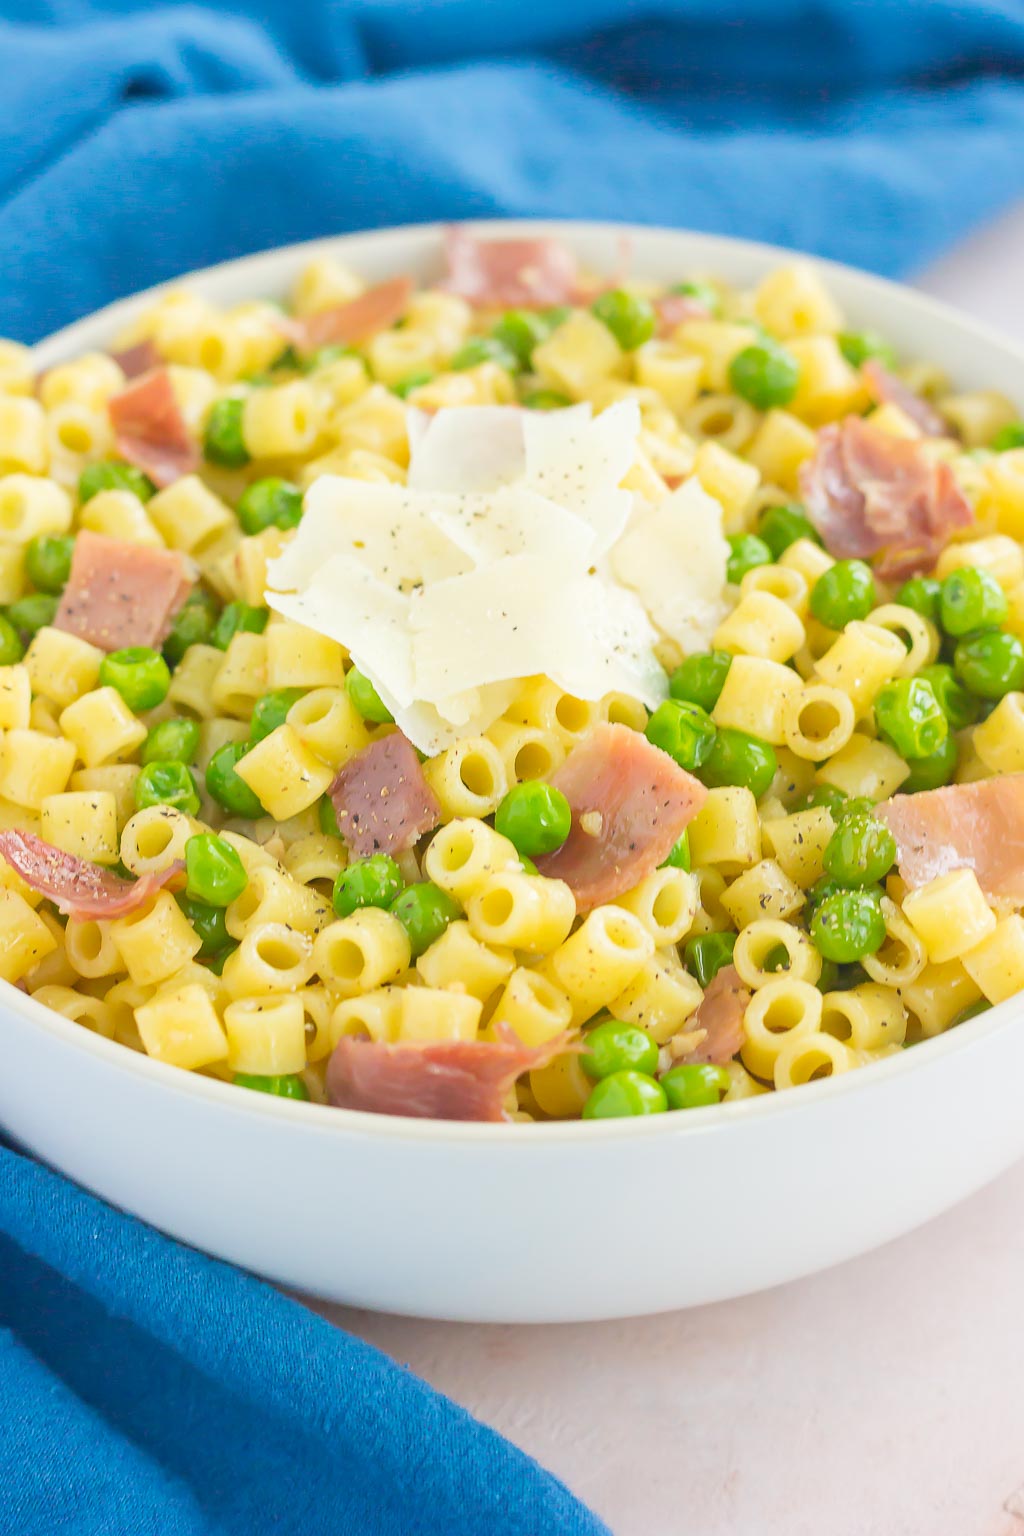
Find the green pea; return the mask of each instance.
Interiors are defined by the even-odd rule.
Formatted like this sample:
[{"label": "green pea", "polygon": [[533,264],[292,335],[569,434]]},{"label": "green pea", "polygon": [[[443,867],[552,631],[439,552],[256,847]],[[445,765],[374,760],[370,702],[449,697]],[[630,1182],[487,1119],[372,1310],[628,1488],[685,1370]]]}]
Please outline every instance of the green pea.
[{"label": "green pea", "polygon": [[875,719],[878,730],[903,758],[908,761],[929,756],[941,747],[949,734],[949,723],[929,682],[916,676],[894,680],[882,686],[876,696],[874,706]]},{"label": "green pea", "polygon": [[571,306],[562,304],[548,307],[540,311],[541,316],[548,327],[550,333],[559,328],[572,314]]},{"label": "green pea", "polygon": [[516,355],[494,337],[474,336],[468,339],[451,358],[449,366],[452,370],[459,371],[467,370],[488,362],[496,363],[511,373],[518,371],[519,365]]},{"label": "green pea", "polygon": [[210,593],[198,588],[192,592],[176,615],[163,646],[163,653],[170,666],[177,666],[191,644],[207,644],[211,642],[220,607]]},{"label": "green pea", "polygon": [[954,1019],[953,1026],[962,1024],[989,1011],[993,1005],[986,999],[982,998],[964,1008]]},{"label": "green pea", "polygon": [[656,317],[653,305],[646,299],[621,288],[602,293],[591,305],[592,313],[604,323],[624,351],[634,351],[648,341],[654,334]]},{"label": "green pea", "polygon": [[789,351],[768,338],[744,348],[734,356],[729,366],[729,377],[732,388],[739,396],[761,410],[784,406],[791,401],[798,387],[800,371],[798,362]]},{"label": "green pea", "polygon": [[202,941],[199,958],[212,958],[227,946],[231,941],[225,925],[225,917],[223,908],[212,906],[191,897],[186,891],[175,896],[176,902]]},{"label": "green pea", "polygon": [[294,1075],[260,1076],[249,1074],[236,1073],[233,1078],[234,1085],[247,1089],[297,1101],[309,1101],[309,1093],[302,1076]]},{"label": "green pea", "polygon": [[214,908],[226,907],[241,896],[248,884],[248,877],[238,851],[225,839],[213,833],[199,833],[189,838],[185,844],[186,891],[189,896]]},{"label": "green pea", "polygon": [[491,333],[493,339],[509,353],[514,356],[519,367],[524,369],[530,366],[534,349],[539,344],[550,334],[551,326],[542,315],[532,311],[522,310],[511,310],[506,313],[494,327]]},{"label": "green pea", "polygon": [[336,812],[329,795],[324,795],[319,802],[318,811],[318,821],[321,832],[327,835],[341,840],[341,833],[338,825]]},{"label": "green pea", "polygon": [[134,794],[136,808],[140,810],[151,806],[164,805],[171,806],[187,815],[196,816],[200,809],[200,800],[191,772],[186,764],[176,761],[154,761],[143,767],[135,781]]},{"label": "green pea", "polygon": [[199,749],[200,739],[200,727],[198,721],[177,717],[160,722],[149,731],[141,749],[140,756],[143,764],[174,761],[188,764],[194,762]]},{"label": "green pea", "polygon": [[853,816],[842,820],[833,833],[824,851],[823,864],[825,871],[845,886],[856,887],[880,883],[895,863],[897,853],[896,842],[888,827],[874,816]]},{"label": "green pea", "polygon": [[330,343],[317,348],[305,358],[301,365],[304,372],[310,373],[329,366],[343,358],[354,357],[362,360],[362,356],[356,348],[344,343]]},{"label": "green pea", "polygon": [[791,545],[801,539],[808,539],[820,545],[822,540],[801,506],[792,504],[767,507],[760,515],[758,525],[758,534],[768,546],[775,561],[779,560]]},{"label": "green pea", "polygon": [[847,795],[835,786],[824,783],[815,786],[807,793],[802,802],[800,808],[807,809],[823,807],[829,810],[833,817],[837,817],[841,812],[847,801]]},{"label": "green pea", "polygon": [[816,985],[823,994],[832,991],[845,991],[861,985],[871,980],[858,961],[841,965],[832,960],[822,959],[822,972]]},{"label": "green pea", "polygon": [[225,963],[238,948],[237,942],[231,942],[207,961],[207,968],[218,976],[222,976]]},{"label": "green pea", "polygon": [[953,668],[946,664],[936,663],[920,669],[916,676],[930,685],[935,696],[953,731],[964,729],[977,720],[980,710],[979,702],[958,682]]},{"label": "green pea", "polygon": [[244,438],[244,418],[245,400],[237,395],[219,399],[214,403],[206,422],[203,447],[206,459],[210,462],[226,468],[242,468],[251,460]]},{"label": "green pea", "polygon": [[708,761],[716,740],[717,730],[711,718],[701,706],[681,700],[670,698],[659,705],[648,721],[645,733],[650,742],[669,754],[679,766],[692,771]]},{"label": "green pea", "polygon": [[345,686],[350,700],[362,718],[371,724],[384,724],[393,723],[393,716],[381,699],[370,679],[361,671],[353,666],[346,675]]},{"label": "green pea", "polygon": [[865,796],[855,796],[847,798],[835,814],[837,821],[852,817],[874,816],[875,812],[875,802]]},{"label": "green pea", "polygon": [[668,1106],[666,1092],[654,1077],[633,1071],[620,1071],[602,1079],[596,1083],[582,1109],[582,1119],[620,1118],[666,1112]]},{"label": "green pea", "polygon": [[817,905],[810,923],[810,936],[822,957],[841,963],[857,960],[877,952],[885,941],[886,931],[878,889],[854,889],[840,889],[827,896]]},{"label": "green pea", "polygon": [[814,617],[827,627],[838,630],[853,621],[865,619],[876,605],[877,597],[875,583],[870,567],[863,561],[852,559],[838,561],[820,575],[810,592],[810,608]]},{"label": "green pea", "polygon": [[942,582],[940,592],[940,622],[948,635],[961,637],[977,630],[1000,625],[1007,616],[1008,606],[1004,590],[987,570],[973,567],[963,567],[955,570]]},{"label": "green pea", "polygon": [[752,735],[730,728],[718,729],[711,750],[701,766],[700,777],[707,787],[734,785],[748,788],[756,798],[760,798],[771,785],[777,770],[777,757],[770,744]]},{"label": "green pea", "polygon": [[672,698],[698,705],[708,713],[712,711],[721,693],[733,658],[728,652],[716,650],[711,652],[696,653],[686,658],[672,673],[669,686],[670,694]]},{"label": "green pea", "polygon": [[430,383],[435,376],[431,371],[424,369],[412,372],[395,384],[391,386],[392,392],[402,399],[406,399],[413,391]]},{"label": "green pea", "polygon": [[242,602],[231,602],[224,607],[213,629],[209,642],[218,649],[226,650],[235,634],[242,632],[262,633],[266,627],[269,615],[265,608],[252,606]]},{"label": "green pea", "polygon": [[670,1110],[680,1110],[717,1104],[722,1100],[730,1085],[730,1075],[724,1066],[711,1063],[684,1063],[671,1068],[661,1076],[660,1081]]},{"label": "green pea", "polygon": [[429,881],[409,885],[388,908],[402,924],[409,939],[413,959],[417,958],[439,938],[460,914],[460,909],[451,896]]},{"label": "green pea", "polygon": [[59,605],[59,600],[55,595],[40,593],[22,597],[11,603],[7,610],[7,617],[10,623],[21,636],[31,637],[42,628],[52,625]]},{"label": "green pea", "polygon": [[784,944],[775,944],[766,954],[762,963],[762,968],[766,973],[773,974],[790,970],[791,958],[789,952]]},{"label": "green pea", "polygon": [[678,868],[688,872],[691,868],[691,858],[688,838],[688,834],[684,831],[674,845],[661,867],[669,867]]},{"label": "green pea", "polygon": [[125,490],[133,494],[144,503],[156,493],[156,487],[153,481],[136,467],[120,461],[108,460],[89,464],[80,474],[78,484],[78,504],[83,505],[100,492],[106,490]]},{"label": "green pea", "polygon": [[17,628],[5,617],[0,614],[0,665],[6,666],[13,665],[20,661],[24,653],[24,649]]},{"label": "green pea", "polygon": [[533,857],[553,852],[564,844],[571,829],[571,809],[565,795],[555,787],[539,779],[516,784],[501,801],[495,814],[494,828],[512,843],[519,854]]},{"label": "green pea", "polygon": [[126,648],[109,653],[100,664],[99,681],[101,686],[112,686],[118,691],[129,709],[138,714],[163,703],[171,682],[170,670],[160,651],[141,646]]},{"label": "green pea", "polygon": [[233,816],[251,820],[261,817],[266,813],[256,794],[236,773],[236,765],[248,750],[248,743],[227,742],[212,755],[206,769],[205,780],[208,793]]},{"label": "green pea", "polygon": [[1003,427],[995,434],[988,445],[992,451],[999,453],[1024,447],[1024,422],[1014,422]]},{"label": "green pea", "polygon": [[572,403],[569,397],[560,392],[550,389],[542,388],[529,391],[522,396],[522,405],[528,409],[539,410],[553,410],[569,407]]},{"label": "green pea", "polygon": [[335,912],[340,919],[363,907],[390,908],[405,888],[405,882],[399,867],[393,858],[382,852],[354,863],[338,873],[335,880],[332,899]]},{"label": "green pea", "polygon": [[705,308],[712,317],[717,316],[721,309],[721,297],[713,285],[707,282],[698,280],[680,282],[670,287],[669,292],[693,298]]},{"label": "green pea", "polygon": [[953,665],[957,678],[970,692],[984,699],[997,700],[1009,692],[1020,690],[1024,682],[1024,647],[1016,636],[997,630],[986,630],[961,639],[956,646]]},{"label": "green pea", "polygon": [[39,535],[28,542],[25,553],[25,571],[32,584],[38,591],[51,594],[58,594],[62,592],[69,578],[75,542],[74,536],[57,536]]},{"label": "green pea", "polygon": [[582,1069],[590,1079],[599,1080],[621,1071],[634,1071],[652,1076],[658,1065],[658,1047],[649,1034],[639,1026],[613,1019],[609,1019],[588,1030],[582,1038],[585,1050],[580,1059]]},{"label": "green pea", "polygon": [[285,722],[288,712],[295,703],[305,695],[305,690],[300,688],[283,688],[263,694],[254,705],[250,723],[249,745],[254,745],[263,739]]},{"label": "green pea", "polygon": [[772,563],[772,554],[767,545],[758,536],[750,534],[739,534],[728,537],[730,552],[727,563],[727,581],[738,586],[748,571],[764,565]]},{"label": "green pea", "polygon": [[933,578],[915,577],[905,582],[896,595],[895,601],[900,605],[910,608],[933,623],[938,624],[941,583]]},{"label": "green pea", "polygon": [[810,920],[820,904],[829,897],[845,888],[840,881],[829,875],[823,875],[806,891],[805,906],[805,917]]},{"label": "green pea", "polygon": [[294,484],[280,477],[266,477],[248,486],[239,499],[236,512],[240,526],[245,534],[254,535],[271,526],[284,530],[295,528],[301,520],[303,507],[302,492]]},{"label": "green pea", "polygon": [[956,771],[959,757],[956,738],[950,733],[943,744],[932,754],[909,762],[910,772],[899,788],[901,794],[911,793],[938,788],[951,782]]},{"label": "green pea", "polygon": [[837,338],[841,354],[851,366],[858,369],[868,360],[874,358],[888,368],[896,367],[897,359],[894,349],[877,331],[865,330],[858,332],[841,332]]},{"label": "green pea", "polygon": [[737,936],[734,932],[714,932],[695,936],[686,943],[684,954],[686,967],[696,978],[702,988],[706,988],[722,968],[731,964]]}]

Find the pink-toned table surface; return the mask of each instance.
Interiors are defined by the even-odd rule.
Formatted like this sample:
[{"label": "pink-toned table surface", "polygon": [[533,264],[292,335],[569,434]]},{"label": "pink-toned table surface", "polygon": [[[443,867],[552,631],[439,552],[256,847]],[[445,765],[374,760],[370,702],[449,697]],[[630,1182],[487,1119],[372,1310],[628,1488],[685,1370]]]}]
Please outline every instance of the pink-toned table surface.
[{"label": "pink-toned table surface", "polygon": [[[878,1252],[829,1272],[752,1298],[648,1319],[546,1328],[437,1324],[325,1307],[324,1314],[401,1361],[554,1470],[622,1536],[1024,1536],[1024,1162],[985,1191],[937,1221]],[[920,285],[1024,339],[1024,207],[921,276]]]}]

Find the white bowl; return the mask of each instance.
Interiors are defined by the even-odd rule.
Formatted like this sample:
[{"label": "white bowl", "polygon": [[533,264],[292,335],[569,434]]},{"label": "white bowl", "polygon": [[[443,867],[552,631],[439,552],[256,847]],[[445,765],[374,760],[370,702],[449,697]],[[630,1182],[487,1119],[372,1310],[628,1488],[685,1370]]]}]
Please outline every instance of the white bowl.
[{"label": "white bowl", "polygon": [[[90,1189],[186,1242],[301,1291],[373,1309],[459,1320],[540,1321],[585,1320],[697,1305],[768,1287],[852,1257],[905,1232],[973,1192],[1023,1152],[1024,1000],[1015,999],[894,1059],[775,1096],[637,1121],[519,1126],[465,1125],[384,1118],[277,1100],[160,1065],[93,1034],[0,983],[0,1125],[23,1146]],[[992,387],[1024,399],[1024,354],[948,307],[876,278],[822,262],[828,284],[854,325],[877,327],[905,354],[936,359],[962,387]],[[745,284],[787,256],[775,249],[707,235],[609,225],[520,223],[477,227],[483,232],[558,234],[593,267],[614,270],[626,235],[635,273],[666,280],[702,270]],[[217,302],[282,293],[310,257],[335,253],[371,280],[411,270],[428,280],[440,271],[440,227],[420,226],[314,242],[225,264],[189,278],[194,289]],[[36,349],[40,369],[99,346],[151,301],[149,293],[126,300],[51,337]]]}]

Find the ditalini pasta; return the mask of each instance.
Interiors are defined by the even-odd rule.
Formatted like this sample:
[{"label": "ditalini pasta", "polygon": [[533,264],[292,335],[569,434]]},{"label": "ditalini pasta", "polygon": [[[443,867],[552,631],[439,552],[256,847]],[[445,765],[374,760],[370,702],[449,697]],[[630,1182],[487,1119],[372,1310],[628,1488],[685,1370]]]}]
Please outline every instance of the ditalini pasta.
[{"label": "ditalini pasta", "polygon": [[516,1122],[661,1114],[784,1090],[883,1060],[1024,990],[1024,422],[997,392],[946,394],[943,377],[843,317],[814,267],[795,261],[741,292],[705,273],[611,287],[554,241],[482,241],[452,230],[445,281],[425,291],[403,276],[373,286],[329,258],[307,266],[288,297],[218,309],[188,290],[168,289],[112,346],[35,375],[30,352],[3,342],[0,378],[0,976],[75,1023],[168,1065],[283,1097],[381,1113]]}]

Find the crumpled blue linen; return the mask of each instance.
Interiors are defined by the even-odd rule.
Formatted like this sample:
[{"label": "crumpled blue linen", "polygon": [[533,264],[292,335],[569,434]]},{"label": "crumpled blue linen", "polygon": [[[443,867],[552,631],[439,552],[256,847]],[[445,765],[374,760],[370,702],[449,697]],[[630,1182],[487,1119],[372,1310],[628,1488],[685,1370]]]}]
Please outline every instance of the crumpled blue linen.
[{"label": "crumpled blue linen", "polygon": [[269,0],[153,5],[146,0],[5,0],[0,9],[0,332],[30,341],[124,293],[214,261],[324,233],[437,218],[538,215],[609,218],[710,229],[785,243],[893,274],[907,272],[1024,190],[1024,9],[1018,0],[453,0]]},{"label": "crumpled blue linen", "polygon": [[[646,0],[259,0],[256,5],[150,4],[143,0],[4,0],[0,14],[0,333],[31,341],[121,295],[219,259],[326,233],[429,219],[540,215],[608,218],[700,228],[776,241],[895,274],[912,269],[1024,191],[1024,7],[1009,0]],[[554,1478],[401,1369],[260,1283],[168,1241],[11,1150],[0,1150],[0,1536],[531,1536],[591,1536],[604,1529]]]}]

